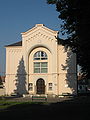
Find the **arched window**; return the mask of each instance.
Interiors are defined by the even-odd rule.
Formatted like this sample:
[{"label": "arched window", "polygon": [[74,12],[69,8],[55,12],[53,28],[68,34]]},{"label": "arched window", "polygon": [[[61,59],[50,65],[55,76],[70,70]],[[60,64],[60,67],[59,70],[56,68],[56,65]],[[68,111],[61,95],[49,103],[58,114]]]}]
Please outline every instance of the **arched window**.
[{"label": "arched window", "polygon": [[43,51],[39,51],[35,53],[34,56],[34,60],[46,60],[47,58],[47,54]]},{"label": "arched window", "polygon": [[39,51],[35,53],[34,56],[33,60],[34,66],[34,73],[47,73],[48,71],[48,59],[47,54],[43,51]]}]

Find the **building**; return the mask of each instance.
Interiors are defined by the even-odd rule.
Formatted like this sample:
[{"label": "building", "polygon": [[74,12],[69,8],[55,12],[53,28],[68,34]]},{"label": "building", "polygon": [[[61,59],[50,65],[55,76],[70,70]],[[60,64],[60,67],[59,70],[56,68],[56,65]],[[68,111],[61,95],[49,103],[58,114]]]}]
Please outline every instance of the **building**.
[{"label": "building", "polygon": [[0,88],[3,88],[4,86],[5,80],[5,76],[2,76],[1,74],[0,79]]},{"label": "building", "polygon": [[22,41],[9,45],[6,46],[6,77],[5,84],[6,94],[10,95],[10,94],[14,93],[21,94],[29,94],[34,95],[38,94],[53,95],[60,95],[64,93],[77,94],[77,86],[76,67],[76,55],[69,50],[69,49],[66,51],[65,47],[59,43],[57,38],[58,36],[58,31],[54,31],[46,27],[42,24],[36,24],[34,27],[27,31],[22,33]]},{"label": "building", "polygon": [[5,94],[5,90],[4,86],[5,80],[5,76],[2,76],[1,74],[0,79],[0,96],[6,95]]}]

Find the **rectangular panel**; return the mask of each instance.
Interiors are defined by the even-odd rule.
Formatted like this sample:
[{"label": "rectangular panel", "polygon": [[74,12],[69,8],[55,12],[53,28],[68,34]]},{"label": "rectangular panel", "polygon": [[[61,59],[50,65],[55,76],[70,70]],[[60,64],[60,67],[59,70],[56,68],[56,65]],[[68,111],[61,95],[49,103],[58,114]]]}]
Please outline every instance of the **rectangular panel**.
[{"label": "rectangular panel", "polygon": [[41,67],[47,67],[47,62],[42,62],[41,65]]},{"label": "rectangular panel", "polygon": [[40,68],[34,68],[34,73],[40,73]]},{"label": "rectangular panel", "polygon": [[40,67],[40,62],[35,62],[34,65],[35,69],[37,67]]},{"label": "rectangular panel", "polygon": [[47,68],[41,68],[41,73],[47,73]]}]

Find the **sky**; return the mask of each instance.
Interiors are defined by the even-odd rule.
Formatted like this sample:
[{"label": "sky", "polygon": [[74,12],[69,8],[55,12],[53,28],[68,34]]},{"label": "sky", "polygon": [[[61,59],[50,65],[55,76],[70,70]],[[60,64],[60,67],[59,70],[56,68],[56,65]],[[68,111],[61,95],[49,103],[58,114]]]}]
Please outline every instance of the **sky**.
[{"label": "sky", "polygon": [[17,42],[21,40],[21,33],[26,31],[34,26],[36,25],[34,24],[43,24],[47,27],[54,30],[60,30],[60,24],[62,23],[60,19],[58,19],[58,17],[59,13],[56,10],[55,5],[48,5],[46,2],[46,0],[0,0],[0,75],[5,74],[5,64],[6,60],[5,47],[3,46]]}]

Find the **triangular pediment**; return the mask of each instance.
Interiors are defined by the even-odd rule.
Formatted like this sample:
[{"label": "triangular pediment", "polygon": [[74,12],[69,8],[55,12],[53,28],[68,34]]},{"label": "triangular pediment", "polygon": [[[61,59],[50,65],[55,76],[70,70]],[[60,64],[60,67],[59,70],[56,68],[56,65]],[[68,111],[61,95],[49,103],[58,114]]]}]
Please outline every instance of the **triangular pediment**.
[{"label": "triangular pediment", "polygon": [[34,27],[25,32],[23,32],[21,33],[23,37],[26,36],[30,35],[37,32],[39,34],[43,34],[41,33],[42,31],[52,35],[55,36],[57,36],[58,32],[59,31],[55,31],[53,30],[48,28],[42,24],[36,24]]}]

